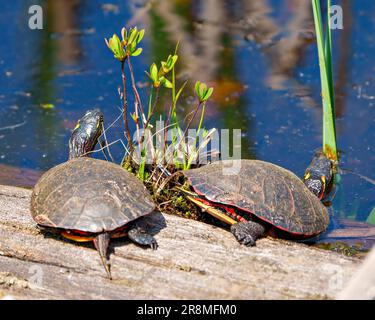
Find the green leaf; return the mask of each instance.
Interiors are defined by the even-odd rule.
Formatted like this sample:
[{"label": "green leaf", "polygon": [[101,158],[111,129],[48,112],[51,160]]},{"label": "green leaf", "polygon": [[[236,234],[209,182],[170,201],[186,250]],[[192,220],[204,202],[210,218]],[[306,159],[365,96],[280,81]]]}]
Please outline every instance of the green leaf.
[{"label": "green leaf", "polygon": [[323,151],[330,159],[334,160],[338,159],[336,143],[335,116],[334,96],[333,87],[332,56],[332,51],[329,7],[330,9],[330,0],[327,1],[328,11],[327,34],[324,41],[323,28],[321,14],[320,4],[319,0],[312,0],[313,13],[314,17],[315,29],[317,42],[319,62],[321,83],[321,91],[323,107]]},{"label": "green leaf", "polygon": [[153,63],[150,68],[150,72],[151,78],[154,82],[158,80],[158,71],[157,67],[155,63]]},{"label": "green leaf", "polygon": [[375,224],[375,207],[374,207],[367,218],[366,222],[371,224]]},{"label": "green leaf", "polygon": [[137,27],[133,27],[135,28],[131,28],[129,34],[128,40],[128,44],[132,44],[135,39],[135,36],[136,38],[138,32],[137,31]]},{"label": "green leaf", "polygon": [[207,85],[205,83],[201,83],[199,87],[200,93],[200,97],[203,101],[206,92],[207,90]]},{"label": "green leaf", "polygon": [[138,33],[136,39],[136,44],[139,44],[142,39],[143,39],[145,32],[144,28],[143,30],[142,28]]},{"label": "green leaf", "polygon": [[169,55],[167,59],[166,66],[169,69],[167,70],[171,70],[176,62],[178,58],[178,56],[176,55]]},{"label": "green leaf", "polygon": [[209,99],[213,92],[213,88],[212,87],[208,88],[206,84],[199,81],[197,81],[195,85],[195,91],[201,103]]},{"label": "green leaf", "polygon": [[204,96],[204,101],[208,100],[211,96],[213,92],[213,88],[211,87],[207,90],[206,91],[206,92]]},{"label": "green leaf", "polygon": [[161,61],[161,70],[163,74],[166,74],[168,71],[167,63],[165,61]]},{"label": "green leaf", "polygon": [[125,59],[126,55],[122,44],[119,38],[115,33],[109,40],[105,39],[106,43],[108,47],[113,53],[115,58],[121,61],[122,61]]},{"label": "green leaf", "polygon": [[119,37],[118,38],[117,34],[113,34],[112,38],[110,40],[112,44],[112,47],[118,49],[121,45]]},{"label": "green leaf", "polygon": [[175,64],[178,58],[178,56],[176,55],[169,55],[167,59],[167,61],[161,61],[161,71],[163,75],[164,75],[171,71]]},{"label": "green leaf", "polygon": [[136,47],[136,43],[134,42],[129,43],[131,42],[129,42],[126,47],[127,52],[130,54],[131,54],[131,52],[135,51]]},{"label": "green leaf", "polygon": [[198,97],[200,97],[200,86],[201,82],[200,81],[196,81],[195,86],[195,91]]},{"label": "green leaf", "polygon": [[135,56],[133,57],[138,56],[141,54],[141,53],[143,49],[142,48],[138,48],[130,54],[132,55],[130,56]]},{"label": "green leaf", "polygon": [[177,56],[176,54],[171,57],[170,67],[172,68],[174,66],[178,59],[178,54]]},{"label": "green leaf", "polygon": [[170,88],[170,90],[173,86],[173,85],[169,80],[164,77],[161,77],[160,80],[161,84],[165,86],[163,87]]},{"label": "green leaf", "polygon": [[178,91],[176,95],[176,101],[178,100],[180,95],[187,84],[188,82],[188,80],[186,80],[182,85]]},{"label": "green leaf", "polygon": [[126,43],[127,41],[127,31],[125,27],[123,27],[121,31],[122,40]]}]

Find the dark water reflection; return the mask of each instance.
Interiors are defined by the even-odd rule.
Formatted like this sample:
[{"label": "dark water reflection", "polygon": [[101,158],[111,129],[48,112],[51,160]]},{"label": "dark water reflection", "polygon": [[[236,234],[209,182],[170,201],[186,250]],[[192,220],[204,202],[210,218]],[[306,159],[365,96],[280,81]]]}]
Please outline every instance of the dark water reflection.
[{"label": "dark water reflection", "polygon": [[[269,161],[290,169],[300,176],[321,143],[321,109],[319,73],[310,4],[310,0],[266,1],[185,0],[165,1],[112,1],[47,0],[38,2],[44,5],[45,20],[44,31],[32,31],[27,28],[27,7],[39,1],[2,1],[0,5],[0,141],[0,164],[39,170],[45,170],[65,160],[67,156],[66,146],[70,132],[76,120],[86,109],[96,106],[103,108],[107,125],[119,115],[119,102],[117,87],[120,83],[117,64],[106,47],[103,40],[119,30],[125,23],[145,28],[144,55],[133,60],[138,84],[141,88],[148,82],[144,72],[153,61],[160,61],[174,50],[176,42],[180,40],[180,68],[178,74],[180,81],[189,75],[192,84],[197,80],[207,81],[215,87],[215,94],[207,109],[206,127],[239,128],[243,131],[242,156]],[[339,147],[342,152],[342,166],[375,180],[375,92],[374,88],[375,4],[372,0],[351,1],[341,0],[344,13],[344,30],[334,31],[334,61],[337,109],[337,130]],[[375,186],[356,175],[346,173],[341,176],[341,182],[333,202],[334,216],[365,221],[375,206]],[[122,125],[119,121],[108,134],[110,142],[122,137]],[[190,95],[186,95],[181,105],[181,118],[192,108]],[[111,149],[117,161],[121,159],[123,148],[119,145]],[[54,104],[54,109],[43,109],[42,104]],[[148,88],[142,88],[145,105]],[[168,101],[165,94],[161,99],[162,105]]]}]

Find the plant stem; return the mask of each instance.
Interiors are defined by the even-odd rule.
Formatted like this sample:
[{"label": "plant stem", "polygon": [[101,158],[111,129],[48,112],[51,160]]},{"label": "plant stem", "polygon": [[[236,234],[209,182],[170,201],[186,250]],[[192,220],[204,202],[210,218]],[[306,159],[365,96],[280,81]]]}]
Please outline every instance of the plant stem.
[{"label": "plant stem", "polygon": [[154,86],[151,86],[151,88],[148,101],[148,111],[147,118],[149,118],[151,114],[152,106],[153,96],[154,90]]},{"label": "plant stem", "polygon": [[[160,87],[157,87],[155,97],[155,99],[150,112],[149,113],[148,117],[145,124],[144,125],[144,129],[146,130],[151,119],[154,113],[156,106],[158,102],[159,96],[159,91]],[[145,138],[144,132],[140,141],[140,143],[141,145],[144,141],[144,136]]]},{"label": "plant stem", "polygon": [[127,112],[127,106],[126,87],[126,78],[125,74],[124,65],[125,61],[121,61],[122,82],[123,86],[123,107],[124,113],[123,113],[125,132],[129,144],[130,152],[130,156],[131,158],[132,154],[134,147],[133,147],[131,135],[128,123]]},{"label": "plant stem", "polygon": [[172,73],[172,85],[173,83],[172,90],[172,111],[171,118],[177,128],[180,129],[177,123],[177,116],[176,107],[177,103],[176,92],[176,88],[175,73],[175,69],[173,66]]},{"label": "plant stem", "polygon": [[173,105],[174,104],[171,104],[169,110],[167,119],[166,124],[164,127],[164,143],[163,148],[164,146],[163,155],[163,163],[165,166],[166,162],[165,155],[166,151],[167,139],[167,131],[168,133],[167,127],[168,129],[170,124],[172,111]]},{"label": "plant stem", "polygon": [[[154,113],[159,97],[159,91],[160,87],[157,87],[156,91],[155,98],[154,102],[150,109],[151,99],[149,104],[148,116],[146,121],[144,125],[144,130],[142,134],[142,136],[139,141],[139,147],[142,152],[143,150],[143,149],[142,145],[144,141],[145,137],[145,134],[148,127],[150,121]],[[150,100],[152,97],[153,88],[150,94]],[[144,163],[142,163],[142,157],[141,159],[141,164],[144,168]],[[154,158],[154,153],[153,155],[153,160]],[[142,180],[144,178],[143,176]]]},{"label": "plant stem", "polygon": [[132,86],[136,100],[137,102],[141,113],[144,114],[143,106],[137,89],[136,86],[134,76],[133,68],[130,59],[130,55],[127,60],[128,60],[128,64],[130,72],[131,78]]},{"label": "plant stem", "polygon": [[197,113],[201,106],[202,106],[203,102],[199,102],[195,110],[194,109],[194,114],[190,118],[188,123],[183,134],[183,138],[187,137],[186,136],[186,134],[190,127],[193,120],[196,116]]},{"label": "plant stem", "polygon": [[[173,129],[177,129],[177,131],[180,137],[180,141],[183,137],[180,126],[178,124],[176,107],[177,103],[178,97],[176,94],[176,85],[175,70],[175,66],[173,66],[172,71],[172,105],[170,111],[169,119],[173,124]],[[174,130],[172,130],[171,133],[171,144],[174,145],[177,139],[174,134]],[[177,150],[175,150],[174,155],[175,156],[177,152]],[[176,52],[177,52],[178,44],[177,44],[176,48]],[[165,139],[166,141],[166,137],[165,135]]]},{"label": "plant stem", "polygon": [[197,139],[199,139],[199,134],[201,130],[204,116],[205,108],[205,103],[203,103],[202,108],[201,115],[198,127],[197,134]]},{"label": "plant stem", "polygon": [[157,87],[156,90],[154,101],[154,102],[152,106],[151,113],[147,122],[149,122],[149,120],[153,115],[155,111],[157,104],[159,100],[159,95],[160,87]]},{"label": "plant stem", "polygon": [[[202,106],[203,102],[199,101],[199,102],[195,110],[194,109],[194,114],[190,118],[188,123],[186,127],[182,136],[183,141],[185,142],[186,136],[187,133],[190,127],[193,120],[196,116],[197,113],[201,106]],[[188,160],[189,158],[189,142],[187,142],[186,147],[186,154]],[[189,159],[188,162],[187,166],[189,166]]]},{"label": "plant stem", "polygon": [[139,119],[139,115],[138,108],[141,113],[142,117],[142,123],[143,121],[144,114],[143,109],[143,107],[136,87],[132,65],[130,60],[130,56],[128,54],[127,59],[128,65],[130,73],[132,88],[135,99],[135,121],[137,136],[137,140],[140,141],[139,132],[140,132]]}]

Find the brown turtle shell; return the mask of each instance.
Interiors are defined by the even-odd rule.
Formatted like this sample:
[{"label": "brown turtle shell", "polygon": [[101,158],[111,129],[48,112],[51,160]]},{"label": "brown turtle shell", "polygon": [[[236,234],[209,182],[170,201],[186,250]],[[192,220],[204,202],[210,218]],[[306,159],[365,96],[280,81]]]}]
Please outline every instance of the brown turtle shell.
[{"label": "brown turtle shell", "polygon": [[184,171],[184,174],[188,179],[195,191],[210,201],[232,206],[251,213],[276,227],[296,236],[311,236],[321,233],[328,227],[329,219],[327,210],[317,197],[311,193],[300,179],[290,171],[273,164],[257,160],[236,160],[235,162],[229,161],[220,161],[195,169]]},{"label": "brown turtle shell", "polygon": [[153,211],[155,206],[149,193],[142,183],[134,176],[117,165],[109,162],[85,157],[73,159],[52,168],[43,175],[34,187],[31,200],[31,211],[33,219],[39,224],[43,226],[78,230],[93,233],[98,233],[114,230],[141,216],[145,215]]}]

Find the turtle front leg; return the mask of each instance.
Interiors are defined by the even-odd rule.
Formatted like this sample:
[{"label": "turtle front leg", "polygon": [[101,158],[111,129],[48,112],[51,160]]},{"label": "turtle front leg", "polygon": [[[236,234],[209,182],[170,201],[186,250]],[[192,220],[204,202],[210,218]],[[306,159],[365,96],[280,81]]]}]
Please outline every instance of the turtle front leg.
[{"label": "turtle front leg", "polygon": [[128,232],[128,236],[130,240],[131,240],[135,243],[144,246],[150,246],[153,250],[157,249],[158,245],[156,240],[152,235],[148,233],[142,228],[138,226],[133,226]]},{"label": "turtle front leg", "polygon": [[235,224],[232,225],[230,230],[233,235],[234,235],[238,242],[247,246],[254,246],[257,239],[264,234],[266,230],[264,226],[262,224],[252,221],[248,221],[244,222],[239,222]]}]

